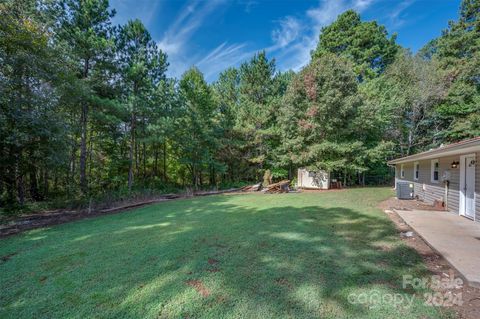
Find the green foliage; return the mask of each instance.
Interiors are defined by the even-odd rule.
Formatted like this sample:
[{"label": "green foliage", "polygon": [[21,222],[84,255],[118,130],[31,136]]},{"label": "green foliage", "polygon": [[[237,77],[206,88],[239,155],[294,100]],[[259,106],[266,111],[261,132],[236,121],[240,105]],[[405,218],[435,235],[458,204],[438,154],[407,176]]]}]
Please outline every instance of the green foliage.
[{"label": "green foliage", "polygon": [[182,106],[182,112],[177,129],[177,133],[179,137],[178,144],[182,151],[181,162],[187,165],[192,179],[192,184],[197,189],[202,183],[202,171],[205,169],[210,172],[210,184],[215,185],[216,181],[215,172],[223,171],[223,167],[220,163],[216,162],[214,156],[218,148],[218,137],[216,129],[215,112],[216,111],[213,94],[211,88],[205,81],[201,72],[196,68],[192,68],[183,74],[182,78],[179,83],[179,90]]},{"label": "green foliage", "polygon": [[391,141],[396,141],[397,151],[402,155],[409,155],[428,146],[436,146],[441,139],[439,129],[443,123],[435,111],[435,107],[443,101],[446,89],[443,80],[443,74],[439,69],[436,62],[429,60],[425,60],[417,56],[413,56],[407,51],[400,51],[397,55],[395,62],[388,67],[384,74],[362,87],[362,91],[366,99],[367,107],[371,109],[371,113],[380,132],[384,132],[386,138]]},{"label": "green foliage", "polygon": [[[279,77],[276,73],[275,60],[268,60],[264,51],[254,55],[251,60],[242,64],[239,72],[240,76],[239,87],[239,105],[236,113],[235,130],[238,132],[242,142],[241,150],[248,169],[247,174],[253,177],[257,180],[261,179],[261,173],[271,160],[271,156],[276,145],[275,141],[276,129],[276,97],[280,96],[282,92],[282,85],[279,85]],[[281,81],[286,82],[282,78]]]},{"label": "green foliage", "polygon": [[445,101],[438,106],[437,111],[447,123],[446,129],[442,134],[448,140],[456,140],[480,135],[480,36],[480,0],[463,0],[460,9],[460,17],[458,21],[451,22],[440,38],[436,39],[436,49],[432,59],[438,61],[445,73],[445,81],[448,86],[448,92]]},{"label": "green foliage", "polygon": [[358,108],[361,104],[356,77],[348,61],[333,54],[324,54],[313,61],[298,74],[287,91],[281,112],[285,116],[280,119],[282,135],[282,144],[287,152],[289,148],[293,146],[294,151],[290,153],[289,161],[297,166],[307,166],[313,169],[335,170],[352,169],[363,169],[351,158],[363,149],[361,141],[355,142],[355,133],[359,129],[354,126]]},{"label": "green foliage", "polygon": [[271,173],[272,178],[275,179],[275,180],[288,178],[288,172],[286,169],[280,168],[272,168]]},{"label": "green foliage", "polygon": [[[146,147],[145,143],[148,139],[146,123],[150,121],[151,117],[155,118],[155,103],[150,99],[157,93],[159,88],[163,87],[158,85],[166,79],[165,74],[168,65],[166,54],[159,50],[156,44],[151,38],[150,34],[139,20],[128,21],[125,26],[120,27],[117,36],[117,54],[118,66],[121,80],[119,84],[122,94],[125,113],[129,114],[128,118],[130,131],[128,188],[131,189],[134,182],[134,176],[138,174],[138,170],[134,173],[134,162],[137,162],[138,156],[135,150],[138,146],[138,138],[143,142],[144,150]],[[144,170],[143,174],[145,174],[146,167],[144,162]]]},{"label": "green foliage", "polygon": [[359,14],[352,10],[348,10],[336,18],[338,19],[330,25],[325,27],[321,30],[317,47],[312,53],[313,58],[319,57],[326,53],[332,53],[350,59],[354,64],[354,71],[362,79],[367,79],[372,78],[383,72],[388,65],[393,62],[396,53],[399,45],[395,45],[396,35],[387,38],[387,32],[384,26],[378,25],[376,21],[367,22],[361,21]]},{"label": "green foliage", "polygon": [[358,13],[350,10],[343,13],[330,25],[321,30],[318,46],[302,71],[278,72],[274,59],[260,51],[239,67],[226,69],[214,83],[207,83],[198,69],[192,68],[179,79],[167,78],[168,60],[140,20],[128,21],[125,25],[111,26],[115,11],[110,9],[108,0],[5,0],[0,5],[0,203],[3,211],[19,211],[52,203],[81,205],[93,198],[108,200],[108,194],[135,197],[138,190],[155,192],[189,188],[204,189],[261,181],[264,173],[269,170],[274,179],[294,178],[297,168],[325,169],[348,184],[368,182],[368,176],[390,174],[385,162],[390,158],[424,150],[442,143],[480,135],[480,42],[478,0],[462,0],[459,21],[452,22],[439,38],[433,39],[415,56],[399,47],[384,27],[373,21],[362,21]]},{"label": "green foliage", "polygon": [[16,207],[24,204],[27,193],[25,180],[28,174],[30,196],[37,201],[46,195],[47,189],[40,190],[39,176],[42,180],[49,170],[62,164],[67,156],[65,150],[67,125],[63,111],[58,102],[64,69],[61,59],[57,56],[60,52],[51,42],[51,38],[45,26],[29,16],[36,11],[32,1],[26,1],[19,4],[10,1],[0,4],[0,13],[2,17],[0,24],[0,151],[0,195],[3,195],[4,203],[7,207]]}]

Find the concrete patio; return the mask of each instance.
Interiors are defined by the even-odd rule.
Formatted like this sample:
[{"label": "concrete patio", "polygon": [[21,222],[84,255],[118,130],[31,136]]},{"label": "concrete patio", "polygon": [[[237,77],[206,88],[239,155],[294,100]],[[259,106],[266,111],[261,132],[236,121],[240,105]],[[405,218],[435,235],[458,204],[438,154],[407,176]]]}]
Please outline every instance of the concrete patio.
[{"label": "concrete patio", "polygon": [[421,237],[436,251],[440,254],[466,279],[470,286],[480,288],[480,224],[454,214],[449,212],[440,211],[406,210],[395,210],[402,219]]}]

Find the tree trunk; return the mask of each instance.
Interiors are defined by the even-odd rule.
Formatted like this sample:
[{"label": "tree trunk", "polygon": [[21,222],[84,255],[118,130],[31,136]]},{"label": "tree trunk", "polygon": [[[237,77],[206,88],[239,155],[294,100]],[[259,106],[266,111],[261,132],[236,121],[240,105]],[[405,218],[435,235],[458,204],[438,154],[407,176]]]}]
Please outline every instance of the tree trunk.
[{"label": "tree trunk", "polygon": [[92,172],[93,166],[92,162],[93,150],[93,141],[94,137],[93,132],[93,127],[90,134],[90,136],[88,150],[88,165],[89,176],[92,176]]},{"label": "tree trunk", "polygon": [[72,144],[72,149],[70,159],[69,167],[67,171],[65,183],[66,191],[67,195],[69,195],[71,190],[72,180],[74,180],[76,175],[76,146]]},{"label": "tree trunk", "polygon": [[157,145],[154,144],[155,151],[154,152],[154,166],[153,170],[155,178],[156,177],[158,177],[158,149]]},{"label": "tree trunk", "polygon": [[17,157],[16,173],[17,187],[17,193],[19,204],[23,206],[25,202],[25,189],[23,172],[21,166],[20,161]]},{"label": "tree trunk", "polygon": [[[135,169],[134,174],[139,175],[139,153],[138,144],[136,143],[136,139],[135,139],[133,144],[134,150],[134,159]],[[135,117],[135,122],[136,120],[136,115]],[[136,131],[134,134],[136,135]],[[136,127],[136,124],[135,125]]]},{"label": "tree trunk", "polygon": [[135,112],[132,112],[131,117],[131,137],[129,153],[129,164],[128,185],[128,189],[130,192],[134,181],[134,171],[133,173],[134,167],[134,162],[135,142],[135,125],[136,119]]},{"label": "tree trunk", "polygon": [[213,165],[211,165],[210,172],[210,184],[211,186],[215,186],[216,185],[215,170],[215,166]]},{"label": "tree trunk", "polygon": [[167,183],[167,153],[166,140],[163,144],[163,173],[164,183]]},{"label": "tree trunk", "polygon": [[[4,183],[6,184],[6,177],[5,175],[6,171],[5,167],[1,164],[0,163],[0,207],[4,206],[4,204],[2,200],[2,196],[1,195],[3,195],[4,187],[5,186]],[[0,158],[4,158],[3,149],[0,149]]]},{"label": "tree trunk", "polygon": [[70,172],[72,177],[75,177],[76,171],[76,146],[73,146],[72,149],[71,157],[70,162]]},{"label": "tree trunk", "polygon": [[44,198],[48,198],[48,194],[49,190],[48,185],[49,187],[48,182],[49,177],[48,174],[48,169],[46,168],[44,169],[43,184],[43,191],[42,189],[43,196]]},{"label": "tree trunk", "polygon": [[[80,118],[81,132],[80,155],[80,187],[83,194],[86,194],[88,190],[88,183],[86,173],[87,148],[87,141],[88,119],[88,105],[86,101],[82,101],[81,120]],[[85,80],[88,76],[89,66],[89,60],[85,58],[84,67],[83,77]]]},{"label": "tree trunk", "polygon": [[34,200],[36,201],[40,199],[38,186],[37,173],[36,167],[33,165],[31,165],[29,172],[29,186],[30,197]]},{"label": "tree trunk", "polygon": [[145,184],[145,182],[147,177],[146,166],[146,145],[144,141],[142,144],[143,149],[142,156],[143,174],[143,179]]},{"label": "tree trunk", "polygon": [[88,107],[85,102],[82,106],[81,123],[81,128],[80,163],[80,187],[83,194],[87,194],[87,183],[86,170],[87,148],[87,127],[88,119],[87,121],[88,111]]},{"label": "tree trunk", "polygon": [[16,166],[14,165],[12,166],[11,166],[7,173],[5,177],[5,181],[7,194],[7,198],[6,200],[7,204],[13,204],[17,202],[17,199],[15,194],[16,182],[16,172],[15,174]]},{"label": "tree trunk", "polygon": [[134,164],[137,175],[138,173],[138,151],[136,143],[136,107],[137,89],[137,85],[135,82],[133,85],[133,90],[134,98],[132,106],[131,118],[130,131],[131,136],[129,154],[129,164],[128,185],[128,189],[130,193],[134,182]]},{"label": "tree trunk", "polygon": [[195,190],[196,188],[196,175],[195,166],[196,165],[192,164],[192,170],[191,168],[192,176],[192,186]]}]

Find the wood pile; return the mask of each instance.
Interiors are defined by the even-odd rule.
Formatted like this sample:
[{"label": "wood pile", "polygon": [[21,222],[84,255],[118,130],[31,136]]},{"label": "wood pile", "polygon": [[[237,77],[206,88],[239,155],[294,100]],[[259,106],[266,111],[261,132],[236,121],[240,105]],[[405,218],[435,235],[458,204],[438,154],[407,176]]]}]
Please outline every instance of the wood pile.
[{"label": "wood pile", "polygon": [[267,186],[261,191],[264,191],[266,193],[282,193],[289,192],[289,190],[290,180],[283,180],[281,181]]},{"label": "wood pile", "polygon": [[244,186],[240,190],[244,192],[248,192],[259,191],[261,188],[262,184],[260,183],[257,184]]},{"label": "wood pile", "polygon": [[265,193],[285,193],[290,191],[289,184],[290,186],[290,180],[282,180],[282,181],[268,185],[269,186],[262,187],[262,183],[254,184],[255,185],[250,185],[244,186],[243,188],[239,189],[244,192],[254,192],[261,191]]}]

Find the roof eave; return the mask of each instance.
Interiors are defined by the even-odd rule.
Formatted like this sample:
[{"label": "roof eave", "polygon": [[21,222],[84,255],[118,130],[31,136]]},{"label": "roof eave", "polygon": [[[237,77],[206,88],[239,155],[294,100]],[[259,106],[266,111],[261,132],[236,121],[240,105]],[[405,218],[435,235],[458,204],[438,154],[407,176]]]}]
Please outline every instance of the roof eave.
[{"label": "roof eave", "polygon": [[395,159],[387,162],[388,165],[393,165],[415,161],[433,159],[440,157],[452,156],[457,155],[480,152],[480,139],[476,138],[476,139],[457,145],[448,146],[441,148],[436,149],[413,155],[408,156],[401,158]]}]

